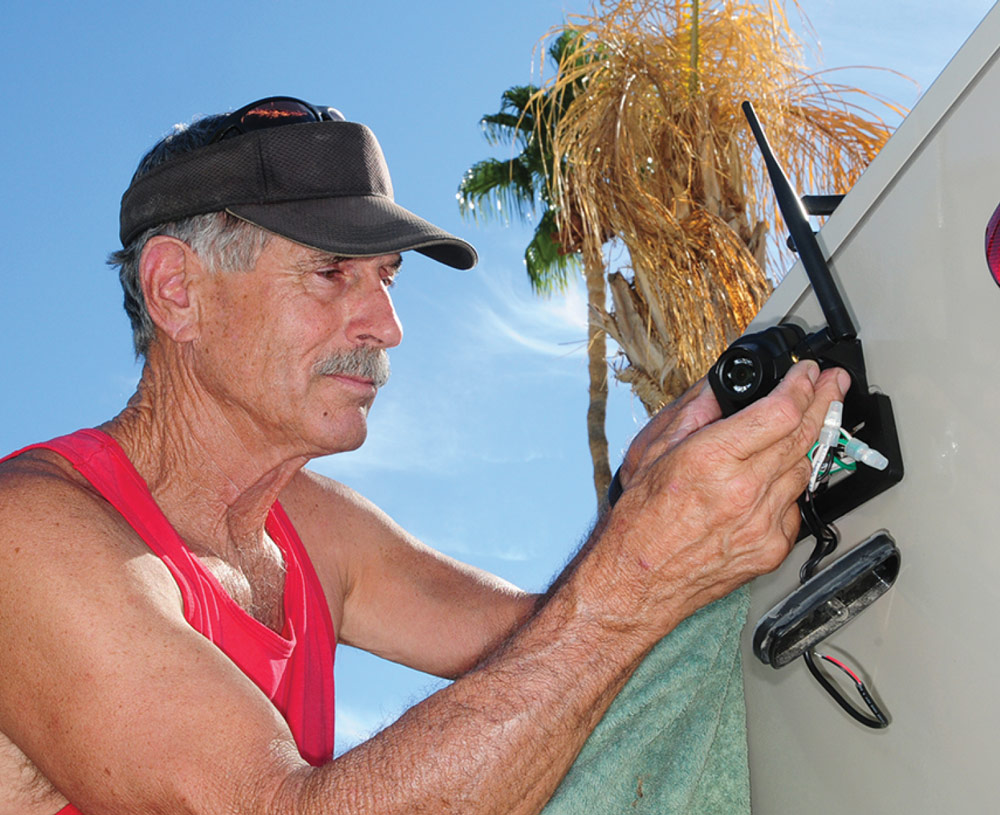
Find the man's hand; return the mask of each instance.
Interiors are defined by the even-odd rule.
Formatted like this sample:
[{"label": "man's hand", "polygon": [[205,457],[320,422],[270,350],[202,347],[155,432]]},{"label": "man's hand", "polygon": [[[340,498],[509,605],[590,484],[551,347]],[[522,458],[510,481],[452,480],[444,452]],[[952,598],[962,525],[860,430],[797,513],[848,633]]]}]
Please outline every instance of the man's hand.
[{"label": "man's hand", "polygon": [[704,377],[689,388],[681,397],[658,411],[633,440],[626,453],[618,474],[622,489],[626,488],[640,461],[646,457],[665,454],[692,433],[722,417],[721,411],[707,381]]},{"label": "man's hand", "polygon": [[621,599],[621,610],[642,626],[665,632],[691,613],[756,576],[776,568],[788,554],[798,532],[799,517],[796,501],[808,482],[810,470],[806,455],[817,437],[830,401],[843,399],[850,378],[838,369],[821,373],[812,361],[796,364],[772,393],[733,416],[720,420],[718,405],[704,382],[696,386],[677,403],[656,416],[638,436],[626,456],[623,496],[610,513],[589,561],[597,563],[617,585],[601,587]]}]

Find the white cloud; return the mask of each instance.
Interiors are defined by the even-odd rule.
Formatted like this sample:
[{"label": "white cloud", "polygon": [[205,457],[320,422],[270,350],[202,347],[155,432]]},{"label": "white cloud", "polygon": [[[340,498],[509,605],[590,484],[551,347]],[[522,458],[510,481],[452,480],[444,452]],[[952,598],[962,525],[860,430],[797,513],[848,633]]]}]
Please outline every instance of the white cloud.
[{"label": "white cloud", "polygon": [[[517,279],[506,269],[484,270],[481,276],[488,299],[481,299],[473,303],[467,328],[470,335],[478,338],[478,345],[482,350],[498,354],[508,354],[526,350],[530,352],[551,357],[561,357],[584,353],[587,333],[587,313],[586,294],[578,278],[572,278],[566,292],[543,296],[535,295],[523,280]],[[483,330],[484,325],[493,330]]]}]

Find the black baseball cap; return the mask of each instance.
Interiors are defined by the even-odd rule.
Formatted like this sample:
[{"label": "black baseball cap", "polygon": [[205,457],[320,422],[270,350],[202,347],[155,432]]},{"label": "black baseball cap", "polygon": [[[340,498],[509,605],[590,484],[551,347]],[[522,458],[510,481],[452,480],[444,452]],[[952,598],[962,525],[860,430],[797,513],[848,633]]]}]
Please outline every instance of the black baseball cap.
[{"label": "black baseball cap", "polygon": [[[471,269],[479,259],[473,246],[396,204],[385,159],[373,132],[362,124],[340,120],[338,116],[317,121],[281,121],[244,132],[233,130],[228,117],[219,134],[208,145],[174,156],[134,180],[121,199],[120,236],[124,246],[152,226],[214,211],[224,211],[295,242],[335,254],[360,257],[414,250],[456,269]],[[236,112],[242,112],[270,100],[262,100]]]}]

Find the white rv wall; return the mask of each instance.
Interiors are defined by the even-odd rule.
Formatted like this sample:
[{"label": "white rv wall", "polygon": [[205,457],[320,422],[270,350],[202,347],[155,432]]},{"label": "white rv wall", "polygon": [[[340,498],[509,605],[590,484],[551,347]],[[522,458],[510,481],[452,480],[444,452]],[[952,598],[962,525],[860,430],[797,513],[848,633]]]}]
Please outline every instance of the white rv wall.
[{"label": "white rv wall", "polygon": [[[1000,631],[1000,289],[990,277],[984,257],[984,230],[1000,198],[1000,9],[993,10],[915,109],[820,234],[864,343],[870,382],[893,400],[906,472],[903,482],[838,522],[842,552],[885,527],[902,550],[902,569],[894,589],[820,647],[858,667],[893,719],[888,731],[871,731],[853,722],[825,695],[800,662],[778,671],[759,663],[747,646],[745,656],[753,802],[758,813],[975,813],[996,811],[1000,781],[995,747],[1000,729]],[[749,330],[773,324],[789,316],[815,330],[823,321],[800,266],[790,273]],[[749,633],[758,617],[797,585],[797,569],[812,547],[808,538],[778,572],[754,583]]]}]

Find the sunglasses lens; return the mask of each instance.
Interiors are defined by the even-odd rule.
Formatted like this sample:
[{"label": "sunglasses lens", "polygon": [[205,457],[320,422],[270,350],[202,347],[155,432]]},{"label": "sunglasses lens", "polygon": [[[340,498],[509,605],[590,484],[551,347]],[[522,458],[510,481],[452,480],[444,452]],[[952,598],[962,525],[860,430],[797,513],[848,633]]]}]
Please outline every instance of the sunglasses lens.
[{"label": "sunglasses lens", "polygon": [[208,143],[214,143],[227,138],[263,129],[289,124],[323,121],[325,119],[333,119],[333,116],[319,111],[307,103],[288,97],[272,97],[251,104],[225,117]]},{"label": "sunglasses lens", "polygon": [[244,113],[240,119],[240,124],[245,132],[258,129],[287,124],[317,120],[317,115],[311,108],[304,104],[290,99],[282,100],[268,100],[257,105]]}]

